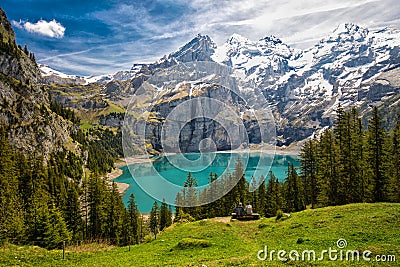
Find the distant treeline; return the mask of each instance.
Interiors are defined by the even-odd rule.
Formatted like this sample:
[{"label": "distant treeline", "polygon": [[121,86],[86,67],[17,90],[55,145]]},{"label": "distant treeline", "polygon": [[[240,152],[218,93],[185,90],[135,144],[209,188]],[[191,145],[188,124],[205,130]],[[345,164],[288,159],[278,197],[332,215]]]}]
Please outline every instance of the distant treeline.
[{"label": "distant treeline", "polygon": [[[195,189],[197,185],[196,179],[189,173],[182,192],[176,196],[176,219],[183,218],[199,219],[220,216],[229,216],[238,203],[251,203],[255,212],[268,217],[276,216],[278,211],[292,212],[304,210],[308,204],[312,208],[361,202],[400,202],[400,116],[392,130],[384,128],[385,123],[375,107],[367,125],[363,125],[360,115],[356,109],[344,111],[340,106],[337,111],[337,119],[333,129],[327,129],[319,137],[308,140],[302,148],[300,156],[300,167],[297,171],[292,164],[288,164],[287,177],[283,182],[279,182],[273,173],[269,173],[267,181],[263,181],[255,192],[249,193],[249,184],[244,176],[244,169],[241,162],[237,162],[234,172],[219,178],[216,174],[210,174],[209,180],[211,184],[207,190],[197,193]],[[213,203],[196,207],[179,207],[209,199],[213,194],[220,195],[225,188],[233,188],[224,196]],[[250,184],[252,188],[258,184]],[[253,178],[250,183],[256,183]]]},{"label": "distant treeline", "polygon": [[[245,170],[242,162],[238,160],[235,165],[235,169],[232,173],[226,174],[219,178],[217,174],[210,173],[210,186],[197,194],[195,188],[197,184],[196,178],[189,172],[182,192],[177,194],[176,201],[176,208],[175,221],[196,220],[207,218],[230,216],[236,206],[240,203],[245,205],[248,203],[252,204],[253,210],[263,216],[269,217],[276,216],[278,210],[283,210],[289,212],[302,210],[306,208],[306,204],[304,196],[303,184],[292,163],[288,165],[287,177],[283,183],[279,181],[272,172],[269,173],[267,182],[263,177],[259,180],[263,181],[254,192],[250,192],[249,187],[257,187],[255,179],[249,183],[245,177]],[[203,202],[215,195],[221,195],[221,192],[226,192],[226,188],[232,188],[227,194],[215,201],[201,206],[192,207],[188,207],[190,204]]]},{"label": "distant treeline", "polygon": [[62,105],[55,101],[51,101],[50,104],[50,108],[53,112],[67,120],[69,120],[75,124],[77,124],[81,121],[80,120],[76,115],[75,112],[71,109],[63,107]]},{"label": "distant treeline", "polygon": [[111,171],[114,167],[114,161],[119,158],[123,156],[122,141],[122,135],[121,131],[117,131],[115,134],[112,130],[99,128],[93,128],[95,129],[90,129],[85,132],[79,129],[78,129],[71,134],[71,137],[76,141],[82,145],[82,150],[87,151],[88,153],[88,159],[87,164],[89,168],[95,172],[103,174]]}]

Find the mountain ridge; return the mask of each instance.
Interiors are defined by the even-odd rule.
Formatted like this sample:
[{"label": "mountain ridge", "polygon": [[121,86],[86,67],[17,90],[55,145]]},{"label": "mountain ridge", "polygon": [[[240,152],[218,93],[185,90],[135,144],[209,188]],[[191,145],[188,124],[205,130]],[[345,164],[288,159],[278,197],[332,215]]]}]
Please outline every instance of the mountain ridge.
[{"label": "mountain ridge", "polygon": [[382,84],[381,75],[394,73],[400,64],[400,30],[385,28],[371,31],[352,23],[344,23],[337,26],[330,34],[308,49],[302,50],[294,49],[275,36],[267,36],[257,41],[253,41],[238,34],[232,34],[222,46],[217,46],[208,35],[199,34],[175,51],[151,64],[135,64],[130,71],[109,75],[103,80],[99,80],[104,86],[104,96],[124,106],[144,81],[156,72],[181,63],[201,61],[208,61],[229,66],[243,75],[245,82],[252,84],[262,93],[270,104],[276,121],[279,146],[288,146],[309,137],[321,130],[333,126],[336,108],[340,105],[344,107],[355,106],[359,108],[362,115],[369,114],[372,106],[377,105],[389,110],[388,124],[395,119],[394,113],[399,110],[399,88],[396,83],[396,77],[391,78],[386,84]]}]

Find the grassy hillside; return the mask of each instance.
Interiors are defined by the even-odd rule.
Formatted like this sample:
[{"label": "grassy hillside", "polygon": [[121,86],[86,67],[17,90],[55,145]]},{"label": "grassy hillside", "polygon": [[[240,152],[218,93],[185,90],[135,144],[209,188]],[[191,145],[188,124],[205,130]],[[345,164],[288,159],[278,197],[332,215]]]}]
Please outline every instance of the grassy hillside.
[{"label": "grassy hillside", "polygon": [[385,263],[378,266],[400,266],[400,204],[377,203],[379,204],[355,204],[337,207],[331,207],[294,213],[287,219],[277,221],[273,218],[249,222],[230,221],[227,217],[174,225],[158,235],[156,240],[149,243],[131,247],[129,252],[128,247],[116,248],[101,247],[100,251],[86,251],[82,247],[80,252],[74,252],[75,248],[67,248],[66,259],[62,261],[62,252],[58,250],[49,251],[36,247],[20,247],[12,245],[3,246],[0,250],[0,266],[136,266],[288,266],[375,266],[374,263],[367,264],[361,257],[361,262],[329,261],[327,253],[324,261],[307,262],[301,261],[296,262],[290,261],[283,263],[277,260],[276,252],[272,262],[268,259],[264,261],[257,260],[257,252],[267,245],[269,250],[296,250],[300,252],[312,249],[316,251],[318,259],[322,250],[337,249],[336,241],[341,238],[345,238],[348,244],[344,251],[356,249],[361,252],[368,250],[372,251],[371,260],[375,260],[376,254],[395,255],[397,262]]}]

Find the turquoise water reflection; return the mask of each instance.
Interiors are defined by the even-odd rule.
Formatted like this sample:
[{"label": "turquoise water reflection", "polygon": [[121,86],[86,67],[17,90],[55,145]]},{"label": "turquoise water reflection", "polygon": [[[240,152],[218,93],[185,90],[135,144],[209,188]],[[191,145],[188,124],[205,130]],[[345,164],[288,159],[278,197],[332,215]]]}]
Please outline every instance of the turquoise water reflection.
[{"label": "turquoise water reflection", "polygon": [[264,155],[260,158],[260,153],[219,153],[213,154],[210,158],[200,159],[199,154],[193,153],[191,154],[185,154],[185,158],[196,163],[191,166],[185,166],[185,170],[179,169],[183,166],[174,167],[178,164],[173,165],[177,157],[172,156],[166,157],[158,157],[151,163],[129,165],[129,167],[134,174],[134,179],[129,171],[127,166],[120,168],[123,170],[123,174],[114,180],[117,182],[121,182],[130,184],[130,186],[123,196],[123,199],[126,204],[131,193],[135,195],[136,202],[141,212],[150,212],[154,199],[143,191],[138,184],[151,189],[151,191],[161,196],[170,194],[172,192],[167,192],[168,188],[160,183],[159,174],[168,182],[181,186],[186,179],[188,171],[192,172],[193,177],[197,179],[199,186],[207,184],[210,172],[217,173],[219,176],[227,171],[232,172],[235,164],[239,157],[246,167],[245,174],[247,180],[249,181],[253,175],[258,180],[261,175],[267,176],[270,169],[281,182],[286,176],[286,172],[288,163],[293,163],[295,167],[300,166],[296,156],[282,155],[275,155],[274,159],[271,155]]}]

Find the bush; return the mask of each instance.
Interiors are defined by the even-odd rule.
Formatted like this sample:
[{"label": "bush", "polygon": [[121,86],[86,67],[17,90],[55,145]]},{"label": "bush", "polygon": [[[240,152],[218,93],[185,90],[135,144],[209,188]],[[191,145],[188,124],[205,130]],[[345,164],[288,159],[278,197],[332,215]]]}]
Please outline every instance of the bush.
[{"label": "bush", "polygon": [[259,230],[260,229],[267,227],[267,224],[261,223],[258,225]]},{"label": "bush", "polygon": [[192,222],[196,220],[189,214],[185,213],[181,213],[179,218],[175,218],[175,222]]},{"label": "bush", "polygon": [[277,209],[276,216],[276,220],[280,220],[283,216],[283,211],[279,209],[278,211]]},{"label": "bush", "polygon": [[153,241],[154,240],[154,236],[150,234],[149,234],[145,236],[143,242],[144,243],[149,243]]},{"label": "bush", "polygon": [[180,249],[199,248],[205,248],[210,246],[210,243],[207,241],[202,239],[188,238],[184,238],[177,244],[176,248]]}]

